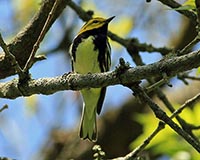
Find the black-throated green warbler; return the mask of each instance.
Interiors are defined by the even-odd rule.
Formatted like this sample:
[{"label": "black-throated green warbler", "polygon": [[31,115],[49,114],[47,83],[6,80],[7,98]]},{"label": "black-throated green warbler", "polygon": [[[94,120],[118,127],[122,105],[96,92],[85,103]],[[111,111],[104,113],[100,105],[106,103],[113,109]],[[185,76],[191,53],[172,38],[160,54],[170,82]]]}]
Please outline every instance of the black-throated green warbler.
[{"label": "black-throated green warbler", "polygon": [[[76,72],[81,74],[94,73],[98,73],[108,71],[110,68],[111,63],[110,58],[110,47],[107,36],[108,25],[110,21],[114,18],[114,16],[107,19],[101,18],[100,17],[94,18],[85,23],[81,29],[78,34],[74,39],[72,44],[70,50],[72,61],[72,70]],[[96,141],[97,139],[96,113],[100,114],[104,99],[106,91],[106,87],[101,88],[89,88],[81,90],[81,93],[84,101],[82,115],[80,130],[80,137],[84,139],[88,139],[92,141]]]}]

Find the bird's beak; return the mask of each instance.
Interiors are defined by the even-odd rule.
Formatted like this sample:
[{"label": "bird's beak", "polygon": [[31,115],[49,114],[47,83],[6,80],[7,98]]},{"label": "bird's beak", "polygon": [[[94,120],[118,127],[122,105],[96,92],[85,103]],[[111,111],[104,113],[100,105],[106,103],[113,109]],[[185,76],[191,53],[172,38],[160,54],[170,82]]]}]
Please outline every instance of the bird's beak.
[{"label": "bird's beak", "polygon": [[116,16],[113,16],[107,19],[106,20],[107,24],[108,23]]}]

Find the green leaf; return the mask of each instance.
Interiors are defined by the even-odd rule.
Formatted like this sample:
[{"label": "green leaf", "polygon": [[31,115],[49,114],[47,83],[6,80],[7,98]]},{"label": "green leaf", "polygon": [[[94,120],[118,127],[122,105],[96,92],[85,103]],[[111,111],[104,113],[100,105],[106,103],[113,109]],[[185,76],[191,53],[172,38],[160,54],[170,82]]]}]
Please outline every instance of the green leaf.
[{"label": "green leaf", "polygon": [[200,75],[200,67],[198,67],[196,73],[197,77],[198,76]]},{"label": "green leaf", "polygon": [[195,0],[187,0],[187,1],[183,3],[181,7],[176,8],[175,10],[192,10],[196,9]]},{"label": "green leaf", "polygon": [[188,0],[181,5],[183,6],[189,6],[187,5],[191,6],[194,6],[195,8],[195,0]]}]

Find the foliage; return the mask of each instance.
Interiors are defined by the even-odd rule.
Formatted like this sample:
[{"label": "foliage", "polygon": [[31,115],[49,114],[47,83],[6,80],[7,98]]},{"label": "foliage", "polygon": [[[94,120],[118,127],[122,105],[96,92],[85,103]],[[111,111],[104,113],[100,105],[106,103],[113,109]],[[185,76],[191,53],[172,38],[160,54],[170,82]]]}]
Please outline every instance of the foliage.
[{"label": "foliage", "polygon": [[[186,159],[191,160],[195,160],[199,158],[199,153],[193,150],[189,145],[185,143],[183,139],[182,139],[167,126],[166,125],[165,129],[160,132],[151,142],[146,149],[151,150],[152,153],[156,155],[166,155],[170,157],[172,157],[172,159],[177,160],[182,159],[181,157],[186,154],[189,158]],[[138,137],[133,143],[132,141],[131,148],[133,149],[139,145],[146,138],[150,135],[157,126],[159,122],[160,121],[154,118],[156,117],[152,114],[138,114],[133,116],[134,120],[135,120],[142,124],[143,128],[143,134]],[[180,115],[185,121],[193,125],[199,125],[200,123],[200,119],[199,115],[200,111],[200,103],[198,103],[192,108],[186,108]],[[200,130],[196,130],[195,132],[194,130],[196,136],[200,138]],[[181,106],[177,104],[173,106],[177,109]],[[166,114],[170,114],[169,110]],[[180,153],[184,153],[183,155]]]},{"label": "foliage", "polygon": [[175,9],[176,10],[192,10],[196,9],[195,0],[188,0],[182,4],[183,5]]}]

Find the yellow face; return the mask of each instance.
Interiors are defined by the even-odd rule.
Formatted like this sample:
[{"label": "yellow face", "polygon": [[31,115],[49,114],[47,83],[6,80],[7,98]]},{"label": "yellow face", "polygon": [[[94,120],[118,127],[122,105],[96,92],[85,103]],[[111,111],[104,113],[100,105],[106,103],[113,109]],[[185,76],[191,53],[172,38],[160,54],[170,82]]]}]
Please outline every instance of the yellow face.
[{"label": "yellow face", "polygon": [[78,34],[79,35],[84,32],[95,29],[100,28],[104,25],[109,23],[114,17],[113,15],[113,17],[106,19],[99,17],[94,18],[85,23],[81,29]]}]

